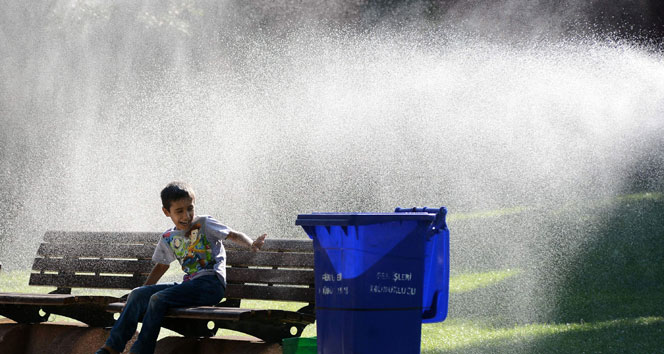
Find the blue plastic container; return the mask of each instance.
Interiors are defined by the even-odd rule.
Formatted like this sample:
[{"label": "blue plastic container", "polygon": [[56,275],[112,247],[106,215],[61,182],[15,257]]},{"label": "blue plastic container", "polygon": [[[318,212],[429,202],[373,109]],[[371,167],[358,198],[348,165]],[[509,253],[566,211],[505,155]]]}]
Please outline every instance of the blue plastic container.
[{"label": "blue plastic container", "polygon": [[394,213],[371,214],[361,213],[320,213],[299,215],[296,224],[302,226],[313,240],[315,264],[318,353],[420,353],[421,322],[441,322],[447,315],[449,275],[449,232],[445,222],[446,208],[434,209],[425,208],[403,209],[398,208]]}]

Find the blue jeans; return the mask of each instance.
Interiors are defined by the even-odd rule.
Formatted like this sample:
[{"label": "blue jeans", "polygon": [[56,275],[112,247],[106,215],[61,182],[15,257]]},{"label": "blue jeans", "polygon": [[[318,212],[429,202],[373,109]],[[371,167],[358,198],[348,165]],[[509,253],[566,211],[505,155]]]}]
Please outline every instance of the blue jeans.
[{"label": "blue jeans", "polygon": [[215,305],[224,298],[225,288],[215,274],[198,277],[192,280],[181,283],[167,283],[143,286],[132,290],[123,311],[111,330],[106,345],[121,353],[136,330],[140,317],[143,316],[143,325],[137,339],[131,348],[132,353],[153,354],[161,325],[161,321],[170,307],[203,306]]}]

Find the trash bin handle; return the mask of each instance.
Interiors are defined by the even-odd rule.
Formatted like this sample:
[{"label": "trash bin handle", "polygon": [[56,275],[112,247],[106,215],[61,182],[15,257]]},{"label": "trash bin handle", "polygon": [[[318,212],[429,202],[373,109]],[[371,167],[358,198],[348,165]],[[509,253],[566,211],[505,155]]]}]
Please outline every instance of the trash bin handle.
[{"label": "trash bin handle", "polygon": [[407,208],[402,208],[398,207],[395,209],[395,213],[402,212],[422,212],[436,214],[435,218],[432,224],[432,227],[428,236],[430,237],[435,234],[441,230],[447,229],[446,220],[447,208],[443,207],[437,208],[419,207]]},{"label": "trash bin handle", "polygon": [[437,208],[421,207],[405,208],[397,207],[394,212],[417,212],[434,213],[438,213],[442,211],[442,212],[446,213],[447,211],[445,207]]}]

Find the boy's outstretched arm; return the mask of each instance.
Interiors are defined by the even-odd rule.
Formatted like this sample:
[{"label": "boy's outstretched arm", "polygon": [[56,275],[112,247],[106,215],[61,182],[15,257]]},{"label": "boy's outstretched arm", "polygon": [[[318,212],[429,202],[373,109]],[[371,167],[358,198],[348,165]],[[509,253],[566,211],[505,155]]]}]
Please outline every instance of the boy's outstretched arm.
[{"label": "boy's outstretched arm", "polygon": [[153,268],[146,280],[144,284],[145,285],[151,285],[156,284],[166,271],[169,269],[170,265],[157,263]]},{"label": "boy's outstretched arm", "polygon": [[252,241],[252,239],[243,233],[235,231],[230,231],[227,238],[232,241],[238,244],[246,246],[254,251],[259,251],[262,247],[265,242],[265,238],[267,237],[267,233],[260,236],[255,240]]}]

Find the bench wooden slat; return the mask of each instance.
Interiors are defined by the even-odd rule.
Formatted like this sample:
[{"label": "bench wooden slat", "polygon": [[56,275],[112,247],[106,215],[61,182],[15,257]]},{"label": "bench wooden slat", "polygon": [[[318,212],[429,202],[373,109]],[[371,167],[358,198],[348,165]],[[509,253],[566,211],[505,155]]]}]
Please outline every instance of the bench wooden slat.
[{"label": "bench wooden slat", "polygon": [[[198,307],[170,308],[165,317],[187,318],[191,319],[214,320],[239,321],[243,318],[263,316],[273,321],[282,319],[297,322],[313,323],[316,317],[312,314],[302,313],[280,310],[273,310],[246,308],[241,308],[214,306],[196,306]],[[126,303],[122,302],[115,303],[111,303],[106,306],[106,311],[114,313],[121,313]]]},{"label": "bench wooden slat", "polygon": [[[228,320],[235,321],[239,320],[241,315],[245,313],[249,313],[254,311],[250,309],[229,307],[199,306],[200,307],[171,308],[166,315],[168,317],[189,318],[194,319],[217,320]],[[105,309],[109,312],[118,313],[122,312],[126,302],[115,302],[107,305]]]},{"label": "bench wooden slat", "polygon": [[249,268],[239,268],[227,267],[227,283],[272,283],[281,284],[304,285],[314,285],[314,280],[315,276],[313,271],[301,270],[296,270]]},{"label": "bench wooden slat", "polygon": [[87,296],[64,294],[36,294],[14,293],[0,293],[0,303],[5,304],[16,304],[39,305],[49,306],[54,305],[89,304],[105,304],[118,299],[117,297],[103,296]]},{"label": "bench wooden slat", "polygon": [[74,295],[62,294],[35,294],[13,293],[0,293],[0,303],[7,304],[18,304],[41,305],[49,305],[60,304],[65,305],[74,303],[75,297]]},{"label": "bench wooden slat", "polygon": [[233,250],[229,250],[227,253],[227,265],[238,266],[275,266],[301,268],[313,268],[314,264],[313,254],[311,253],[270,252],[261,250],[260,252]]},{"label": "bench wooden slat", "polygon": [[75,244],[98,243],[106,243],[143,244],[149,244],[156,245],[162,233],[150,232],[109,232],[61,231],[47,231],[44,236],[44,242],[52,242],[59,243],[66,240]]},{"label": "bench wooden slat", "polygon": [[148,274],[151,270],[154,263],[150,260],[130,260],[108,259],[65,259],[39,258],[34,261],[32,271],[50,271],[73,272],[88,272],[103,273],[126,274]]},{"label": "bench wooden slat", "polygon": [[213,320],[225,320],[238,321],[243,314],[247,313],[251,313],[252,309],[220,307],[203,306],[201,307],[175,308],[170,309],[166,315],[168,317]]},{"label": "bench wooden slat", "polygon": [[234,284],[228,284],[226,292],[226,298],[249,299],[266,300],[289,301],[314,303],[315,299],[315,288],[276,286],[244,285]]},{"label": "bench wooden slat", "polygon": [[218,307],[210,306],[202,306],[198,307],[178,308],[171,308],[165,316],[170,317],[209,320],[227,320],[236,321],[248,319],[267,322],[284,321],[311,324],[315,319],[315,315],[295,312],[291,311],[263,309],[239,308]]},{"label": "bench wooden slat", "polygon": [[142,286],[148,275],[140,275],[135,277],[117,276],[72,275],[52,274],[39,274],[33,273],[30,278],[29,285],[54,286],[64,288],[93,288],[116,289],[131,289]]},{"label": "bench wooden slat", "polygon": [[51,243],[42,243],[38,250],[38,255],[45,257],[97,257],[133,259],[151,259],[155,245],[138,245],[116,244],[86,244],[79,247],[71,247],[70,245]]}]

